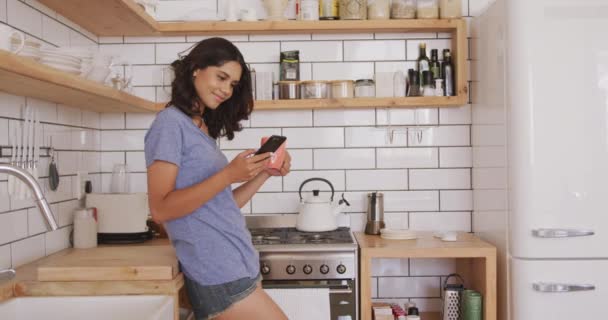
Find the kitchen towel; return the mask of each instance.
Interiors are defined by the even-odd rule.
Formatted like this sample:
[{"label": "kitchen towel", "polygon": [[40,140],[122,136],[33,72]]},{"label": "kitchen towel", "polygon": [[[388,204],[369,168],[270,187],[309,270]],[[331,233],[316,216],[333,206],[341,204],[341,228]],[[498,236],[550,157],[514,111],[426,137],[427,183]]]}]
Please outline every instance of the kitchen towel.
[{"label": "kitchen towel", "polygon": [[330,320],[330,311],[329,288],[302,288],[300,289],[264,289],[268,294],[280,307],[286,315],[289,320],[308,320],[312,319],[319,320]]}]

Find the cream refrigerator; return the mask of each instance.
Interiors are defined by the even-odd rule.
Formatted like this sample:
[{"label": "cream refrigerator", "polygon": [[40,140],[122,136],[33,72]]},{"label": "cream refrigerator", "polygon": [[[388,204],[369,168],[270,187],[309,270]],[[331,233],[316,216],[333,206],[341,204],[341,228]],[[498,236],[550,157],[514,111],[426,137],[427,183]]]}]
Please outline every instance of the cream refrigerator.
[{"label": "cream refrigerator", "polygon": [[[492,105],[474,104],[472,109],[479,108],[476,121],[483,122],[484,108],[503,110],[504,124],[504,189],[506,196],[504,237],[494,237],[504,249],[503,269],[508,278],[499,294],[510,297],[506,308],[512,320],[608,319],[608,20],[608,0],[498,0],[476,20],[478,50],[480,63],[473,67],[486,69],[474,71],[486,92],[477,94],[481,101],[493,101]],[[481,218],[478,230],[489,234],[489,223]],[[495,98],[482,96],[493,93]]]}]

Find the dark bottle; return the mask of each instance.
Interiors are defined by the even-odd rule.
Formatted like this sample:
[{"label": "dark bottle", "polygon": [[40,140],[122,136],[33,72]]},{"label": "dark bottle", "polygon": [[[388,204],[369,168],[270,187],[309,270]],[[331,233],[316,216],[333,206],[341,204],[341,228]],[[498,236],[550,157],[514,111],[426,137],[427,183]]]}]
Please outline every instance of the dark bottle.
[{"label": "dark bottle", "polygon": [[416,62],[416,68],[419,74],[419,79],[422,79],[422,72],[425,71],[430,71],[430,63],[428,58],[426,55],[426,44],[424,43],[420,43],[419,46],[419,56]]},{"label": "dark bottle", "polygon": [[408,82],[407,96],[420,96],[420,87],[419,76],[418,72],[413,69],[409,69],[408,72],[408,79],[407,84]]},{"label": "dark bottle", "polygon": [[438,50],[436,49],[432,49],[431,51],[430,68],[431,73],[432,71],[433,80],[442,78],[441,71],[441,67],[438,58]]},{"label": "dark bottle", "polygon": [[454,83],[454,68],[452,64],[451,58],[451,54],[449,49],[443,49],[443,60],[441,66],[441,73],[443,77],[444,81],[444,96],[455,96]]}]

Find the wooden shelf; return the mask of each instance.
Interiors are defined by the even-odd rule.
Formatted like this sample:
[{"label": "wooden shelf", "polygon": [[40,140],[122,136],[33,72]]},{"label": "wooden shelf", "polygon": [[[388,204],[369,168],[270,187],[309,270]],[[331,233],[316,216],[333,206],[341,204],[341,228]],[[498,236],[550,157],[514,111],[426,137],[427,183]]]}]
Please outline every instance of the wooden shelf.
[{"label": "wooden shelf", "polygon": [[412,19],[390,20],[359,20],[325,21],[265,21],[243,22],[207,21],[168,22],[158,22],[144,11],[144,9],[132,0],[119,0],[87,1],[85,5],[82,0],[38,0],[43,4],[52,9],[79,25],[99,36],[137,36],[219,34],[252,34],[309,33],[344,33],[377,32],[450,32],[459,27],[460,19]]},{"label": "wooden shelf", "polygon": [[0,90],[17,95],[26,96],[94,111],[99,112],[153,112],[157,110],[157,104],[152,102],[92,81],[70,74],[58,70],[37,62],[31,59],[18,56],[0,49]]},{"label": "wooden shelf", "polygon": [[[336,33],[393,32],[397,33],[410,32],[449,32],[453,36],[451,49],[456,72],[455,86],[457,96],[453,97],[364,98],[344,99],[257,101],[255,105],[256,110],[327,109],[390,107],[400,108],[460,106],[468,102],[467,66],[466,61],[468,49],[466,34],[466,22],[462,19],[430,19],[374,20],[301,21],[266,21],[244,22],[206,21],[172,22],[158,22],[145,12],[143,8],[131,0],[81,1],[83,0],[39,0],[40,2],[88,30],[100,36],[159,36],[213,34],[217,35],[238,34]],[[164,103],[155,104],[141,100],[130,102],[128,108],[143,111],[154,111],[164,108]]]},{"label": "wooden shelf", "polygon": [[362,320],[372,320],[371,297],[371,273],[372,259],[377,258],[454,258],[456,262],[456,270],[464,279],[467,287],[478,291],[483,295],[483,311],[485,320],[497,320],[496,302],[497,296],[497,279],[496,248],[490,244],[469,233],[458,233],[458,240],[454,242],[444,242],[433,236],[432,232],[417,231],[417,240],[388,240],[383,238],[358,232],[355,236],[360,249],[360,307]]},{"label": "wooden shelf", "polygon": [[425,106],[426,107],[448,107],[459,106],[466,104],[466,100],[461,97],[456,96],[452,97],[416,97],[394,98],[360,98],[338,99],[312,99],[288,100],[255,101],[255,110],[281,110],[304,109],[328,109],[351,108],[397,107],[396,108]]}]

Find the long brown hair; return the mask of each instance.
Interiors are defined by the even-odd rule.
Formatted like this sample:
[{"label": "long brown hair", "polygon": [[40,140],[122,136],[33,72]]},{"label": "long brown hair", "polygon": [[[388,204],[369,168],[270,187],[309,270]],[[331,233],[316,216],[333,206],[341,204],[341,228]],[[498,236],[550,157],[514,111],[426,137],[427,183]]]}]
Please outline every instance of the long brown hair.
[{"label": "long brown hair", "polygon": [[[209,130],[209,135],[215,139],[224,135],[231,141],[234,137],[234,132],[243,130],[240,121],[248,119],[253,109],[253,100],[250,73],[242,55],[236,46],[226,39],[220,38],[211,38],[201,41],[184,57],[171,63],[175,76],[172,86],[171,99],[166,107],[175,106],[190,117],[202,114],[202,118]],[[193,74],[195,70],[202,69],[211,66],[220,66],[231,61],[239,63],[242,69],[242,74],[238,83],[234,88],[232,96],[221,104],[214,110],[203,105],[195,90]]]}]

